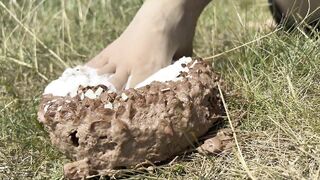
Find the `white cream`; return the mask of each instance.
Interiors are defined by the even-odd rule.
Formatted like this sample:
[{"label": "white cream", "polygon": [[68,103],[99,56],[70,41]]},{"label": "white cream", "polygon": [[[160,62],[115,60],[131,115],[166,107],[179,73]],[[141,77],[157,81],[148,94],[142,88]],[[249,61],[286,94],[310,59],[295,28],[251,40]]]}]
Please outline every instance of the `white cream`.
[{"label": "white cream", "polygon": [[183,67],[183,63],[184,64],[186,65],[192,61],[192,58],[188,57],[184,57],[180,59],[173,64],[161,69],[152,75],[142,82],[135,86],[135,88],[138,88],[143,87],[155,81],[163,82],[172,81],[177,81],[182,79],[181,77],[177,77],[179,76],[181,72],[188,72],[189,70],[187,66]]},{"label": "white cream", "polygon": [[91,86],[96,86],[102,84],[106,86],[111,90],[114,92],[116,91],[115,87],[109,82],[110,76],[108,75],[98,75],[96,71],[92,68],[85,66],[80,66],[73,68],[69,68],[65,70],[60,78],[51,82],[45,89],[44,94],[52,94],[56,96],[65,96],[69,95],[73,97],[77,95],[77,91],[80,85],[84,87]]},{"label": "white cream", "polygon": [[[104,85],[108,87],[110,92],[116,92],[116,88],[109,81],[112,75],[98,75],[95,69],[85,66],[78,66],[78,67],[66,69],[62,75],[59,79],[52,81],[45,89],[44,94],[51,94],[55,96],[65,96],[69,95],[73,97],[77,95],[77,91],[80,85],[84,87],[91,86]],[[189,70],[186,66],[182,67],[184,63],[186,65],[192,61],[192,58],[188,57],[184,57],[175,62],[175,63],[164,68],[155,73],[142,82],[135,86],[135,88],[139,88],[147,85],[155,81],[163,82],[172,81],[177,81],[183,79],[179,76],[181,72],[188,72]],[[84,94],[85,95],[81,94],[81,100],[85,96],[92,99],[99,97],[102,92],[100,88],[95,92],[88,91]],[[126,85],[125,89],[129,89],[129,85],[132,77],[130,76]],[[196,61],[192,66],[197,63]]]},{"label": "white cream", "polygon": [[128,100],[128,96],[124,93],[121,94],[121,99],[124,101]]},{"label": "white cream", "polygon": [[99,87],[95,92],[95,94],[98,98],[103,92],[103,88]]},{"label": "white cream", "polygon": [[48,112],[47,111],[50,106],[50,104],[46,104],[44,108],[44,112]]},{"label": "white cream", "polygon": [[86,97],[90,99],[96,99],[97,97],[95,93],[90,89],[89,90],[88,89],[84,95]]},{"label": "white cream", "polygon": [[112,103],[109,102],[103,106],[105,107],[103,108],[108,109],[113,109],[114,108]]}]

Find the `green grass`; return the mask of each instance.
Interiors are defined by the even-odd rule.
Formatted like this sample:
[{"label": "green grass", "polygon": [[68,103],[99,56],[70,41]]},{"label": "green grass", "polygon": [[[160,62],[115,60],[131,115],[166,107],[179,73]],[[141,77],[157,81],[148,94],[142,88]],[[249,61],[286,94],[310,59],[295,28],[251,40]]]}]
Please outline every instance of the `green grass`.
[{"label": "green grass", "polygon": [[[241,121],[240,125],[235,128],[243,159],[251,174],[258,179],[320,179],[320,171],[320,42],[319,37],[309,38],[298,29],[290,33],[279,31],[271,34],[260,40],[227,53],[223,52],[259,38],[275,30],[266,24],[271,19],[266,0],[244,0],[238,1],[227,0],[213,2],[201,17],[198,25],[194,52],[196,56],[205,57],[223,53],[212,62],[215,69],[225,79],[225,86],[229,90],[226,94],[226,101],[232,122]],[[84,62],[96,54],[122,32],[142,3],[142,0],[114,0],[88,1],[84,0],[64,1],[27,0],[15,1],[1,0],[10,13],[0,5],[0,152],[0,179],[63,179],[62,165],[69,161],[50,144],[48,135],[37,121],[37,108],[42,91],[48,82],[58,77],[65,68],[64,63],[73,66]],[[231,152],[215,156],[205,156],[195,153],[183,156],[170,165],[162,165],[147,173],[139,173],[129,177],[133,179],[145,178],[182,179],[248,179],[248,173],[239,158],[239,151],[234,147]]]}]

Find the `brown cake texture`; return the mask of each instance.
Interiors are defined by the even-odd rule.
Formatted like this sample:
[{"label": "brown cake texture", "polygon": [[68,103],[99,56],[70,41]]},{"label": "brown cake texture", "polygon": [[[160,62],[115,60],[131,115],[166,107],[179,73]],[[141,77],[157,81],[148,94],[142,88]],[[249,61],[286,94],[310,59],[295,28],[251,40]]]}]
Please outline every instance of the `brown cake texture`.
[{"label": "brown cake texture", "polygon": [[79,87],[76,97],[66,96],[54,96],[50,94],[43,95],[38,112],[38,118],[50,135],[52,144],[74,161],[65,165],[64,170],[66,178],[73,179],[79,179],[98,174],[104,175],[109,169],[129,168],[146,161],[157,163],[168,159],[182,152],[195,143],[199,137],[204,135],[223,114],[223,107],[219,94],[218,85],[220,81],[218,75],[213,72],[212,66],[200,59],[193,59],[190,63],[182,65],[188,67],[190,71],[180,73],[181,81],[155,82],[140,88],[124,90],[116,93],[109,91],[107,87],[103,85],[92,87]]}]

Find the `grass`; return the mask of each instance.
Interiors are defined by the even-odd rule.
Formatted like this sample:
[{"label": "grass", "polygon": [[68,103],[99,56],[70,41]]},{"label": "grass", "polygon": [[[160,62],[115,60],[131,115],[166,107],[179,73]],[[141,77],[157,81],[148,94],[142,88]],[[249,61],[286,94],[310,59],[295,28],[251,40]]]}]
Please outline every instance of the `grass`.
[{"label": "grass", "polygon": [[[212,61],[215,69],[223,77],[227,89],[226,100],[231,120],[242,122],[235,128],[243,160],[248,168],[246,172],[236,147],[229,153],[225,153],[218,156],[206,156],[196,153],[180,156],[173,164],[156,167],[150,172],[136,173],[128,178],[135,179],[249,179],[249,173],[256,179],[320,179],[320,49],[320,37],[309,38],[299,28],[290,33],[279,31],[270,34],[261,39],[264,35],[274,31],[274,27],[266,25],[271,19],[266,0],[244,0],[238,1],[226,0],[213,2],[202,15],[198,25],[194,52],[196,56],[205,57],[221,54]],[[0,8],[0,151],[0,179],[63,179],[62,166],[69,161],[50,144],[48,135],[37,121],[37,108],[42,91],[48,82],[58,77],[67,65],[73,66],[84,62],[96,54],[122,32],[142,3],[142,0],[60,1],[31,0],[11,1],[2,0]],[[243,45],[232,51],[227,50]],[[248,44],[244,43],[260,39]]]}]

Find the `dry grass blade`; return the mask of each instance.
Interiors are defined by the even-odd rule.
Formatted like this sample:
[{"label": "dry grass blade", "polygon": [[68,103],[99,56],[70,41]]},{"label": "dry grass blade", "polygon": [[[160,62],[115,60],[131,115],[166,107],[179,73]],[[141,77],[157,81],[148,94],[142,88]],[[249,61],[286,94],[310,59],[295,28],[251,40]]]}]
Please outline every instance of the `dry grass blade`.
[{"label": "dry grass blade", "polygon": [[225,101],[224,96],[222,92],[221,87],[222,86],[218,85],[219,92],[222,100],[223,105],[225,109],[228,121],[233,134],[233,136],[237,149],[238,154],[237,154],[240,161],[243,167],[248,175],[252,180],[256,180],[256,179],[252,174],[248,167],[242,154],[242,152],[238,142],[237,136],[234,128],[229,114],[228,108]]},{"label": "dry grass blade", "polygon": [[2,58],[4,62],[5,61],[8,60],[13,62],[21,66],[27,67],[28,68],[32,68],[32,65],[29,64],[24,62],[11,57],[0,56],[1,60]]},{"label": "dry grass blade", "polygon": [[261,41],[263,39],[264,39],[281,30],[283,28],[280,28],[276,29],[276,30],[269,33],[258,38],[243,44],[239,46],[235,47],[231,49],[215,55],[203,58],[206,61],[210,61],[211,59],[211,61],[218,57],[219,57],[232,52],[247,46],[254,43]]},{"label": "dry grass blade", "polygon": [[47,50],[48,50],[48,52],[56,58],[65,68],[69,67],[67,63],[62,60],[56,53],[47,46],[39,39],[36,36],[36,35],[25,26],[13,13],[13,12],[8,9],[3,3],[3,2],[0,1],[0,4],[4,10],[6,10],[15,21],[27,32],[36,39],[37,42]]}]

